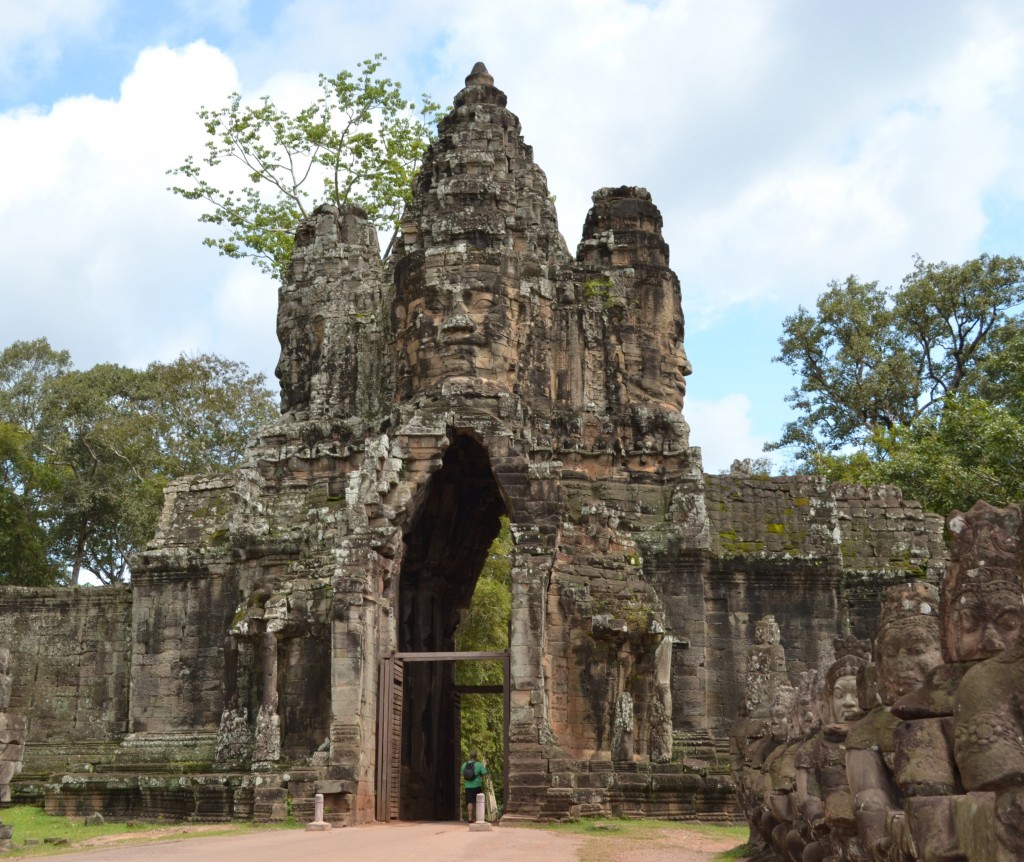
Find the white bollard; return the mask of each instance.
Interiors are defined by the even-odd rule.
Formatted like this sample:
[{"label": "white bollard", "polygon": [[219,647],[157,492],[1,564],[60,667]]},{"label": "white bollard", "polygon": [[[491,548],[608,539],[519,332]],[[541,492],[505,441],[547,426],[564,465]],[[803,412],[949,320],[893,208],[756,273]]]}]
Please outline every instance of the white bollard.
[{"label": "white bollard", "polygon": [[316,793],[314,799],[314,822],[306,823],[306,831],[330,831],[332,828],[332,824],[323,821],[324,805],[324,797],[322,793]]},{"label": "white bollard", "polygon": [[482,787],[476,798],[475,821],[469,825],[469,831],[491,831],[492,827],[490,823],[486,822],[485,815],[485,797]]}]

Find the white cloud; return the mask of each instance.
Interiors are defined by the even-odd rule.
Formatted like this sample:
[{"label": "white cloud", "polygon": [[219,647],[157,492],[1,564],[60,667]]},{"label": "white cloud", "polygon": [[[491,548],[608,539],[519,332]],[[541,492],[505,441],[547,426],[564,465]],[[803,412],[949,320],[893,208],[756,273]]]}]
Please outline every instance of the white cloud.
[{"label": "white cloud", "polygon": [[[515,6],[460,4],[433,55],[450,90],[476,59],[484,59],[515,111],[558,200],[561,228],[573,248],[594,187],[627,183],[646,185],[661,209],[692,322],[698,325],[721,319],[731,306],[773,296],[795,303],[812,301],[829,280],[852,273],[896,283],[919,253],[927,259],[961,260],[977,254],[987,223],[984,202],[995,190],[1023,193],[1021,100],[1024,17],[1014,3],[845,7],[802,2],[743,0],[711,4],[674,0],[648,5],[612,0],[590,0],[550,4],[537,1]],[[523,62],[521,45],[530,45],[530,62]]]},{"label": "white cloud", "polygon": [[683,412],[691,428],[690,443],[701,448],[704,472],[717,473],[729,469],[733,460],[747,458],[754,459],[766,457],[763,451],[766,440],[758,437],[753,433],[750,415],[751,401],[747,395],[740,393],[730,393],[713,400],[688,398]]},{"label": "white cloud", "polygon": [[[258,357],[243,344],[238,328],[224,323],[224,295],[232,295],[245,263],[221,260],[201,245],[203,226],[196,223],[199,208],[166,192],[166,168],[179,164],[187,153],[200,153],[204,131],[195,114],[202,103],[217,104],[238,84],[233,63],[219,51],[199,41],[178,51],[163,47],[142,51],[117,100],[75,97],[59,101],[47,112],[25,110],[0,116],[0,183],[6,191],[0,202],[0,231],[8,248],[17,250],[5,264],[5,308],[0,320],[0,344],[46,335],[56,347],[69,349],[80,367],[107,360],[142,365],[155,359],[169,360],[182,350],[216,351],[252,361],[274,356],[273,313],[267,314],[268,302],[246,301],[238,316],[251,324],[256,307],[265,317],[259,339],[262,349]],[[272,305],[277,294],[273,282],[264,278],[264,288]]]},{"label": "white cloud", "polygon": [[1005,109],[1022,92],[1022,31],[980,14],[956,51],[922,75],[913,75],[893,86],[864,113],[836,129],[831,137],[810,148],[796,148],[787,158],[701,212],[672,206],[682,218],[683,271],[698,285],[695,296],[699,314],[719,314],[731,305],[767,295],[792,297],[794,301],[811,301],[829,279],[854,274],[895,284],[912,266],[911,256],[918,252],[927,260],[962,260],[983,250],[977,246],[987,225],[984,198],[1015,172],[1022,141],[1019,111],[1014,125]]}]

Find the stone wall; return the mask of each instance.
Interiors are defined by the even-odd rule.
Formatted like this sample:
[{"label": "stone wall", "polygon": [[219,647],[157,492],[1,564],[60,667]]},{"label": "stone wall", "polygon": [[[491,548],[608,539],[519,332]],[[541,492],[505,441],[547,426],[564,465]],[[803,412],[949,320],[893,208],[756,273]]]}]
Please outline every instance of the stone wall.
[{"label": "stone wall", "polygon": [[886,587],[913,578],[922,578],[932,583],[940,582],[947,555],[943,539],[943,516],[924,512],[919,502],[903,499],[901,490],[893,486],[865,487],[854,485],[835,485],[832,490],[836,497],[844,575],[844,598],[851,632],[858,637],[870,637],[877,627],[878,610]]},{"label": "stone wall", "polygon": [[33,748],[44,744],[118,740],[128,731],[132,591],[124,588],[97,588],[57,589],[2,587],[0,591],[0,642],[10,648],[13,671],[10,710],[27,716],[29,749],[26,761],[30,769]]}]

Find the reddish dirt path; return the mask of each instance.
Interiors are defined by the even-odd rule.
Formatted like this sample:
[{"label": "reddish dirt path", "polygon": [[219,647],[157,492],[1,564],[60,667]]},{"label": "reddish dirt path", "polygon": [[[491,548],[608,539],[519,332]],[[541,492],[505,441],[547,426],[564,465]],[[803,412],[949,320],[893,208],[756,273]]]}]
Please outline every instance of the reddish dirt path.
[{"label": "reddish dirt path", "polygon": [[[332,859],[362,859],[392,862],[448,862],[459,859],[484,859],[488,862],[578,862],[580,848],[592,841],[600,843],[600,858],[613,862],[709,862],[715,853],[729,848],[734,843],[689,832],[667,831],[654,840],[632,841],[611,836],[594,838],[519,827],[496,827],[490,832],[470,832],[464,823],[402,823],[393,825],[370,825],[319,833],[292,830],[261,832],[256,834],[173,840],[182,829],[154,830],[153,838],[166,834],[169,840],[140,845],[120,846],[108,839],[105,845],[68,855],[32,857],[36,859],[73,859],[77,862],[180,862],[184,856],[191,862],[321,862]],[[133,833],[132,838],[142,838],[144,833]]]}]

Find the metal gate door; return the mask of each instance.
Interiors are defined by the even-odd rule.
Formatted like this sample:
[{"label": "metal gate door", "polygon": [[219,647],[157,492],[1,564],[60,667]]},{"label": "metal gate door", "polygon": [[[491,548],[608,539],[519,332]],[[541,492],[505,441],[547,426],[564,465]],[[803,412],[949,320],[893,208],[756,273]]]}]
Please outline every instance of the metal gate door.
[{"label": "metal gate door", "polygon": [[401,783],[401,759],[403,688],[403,659],[394,657],[380,659],[377,734],[376,783],[376,819],[382,823],[399,819],[399,807]]}]

